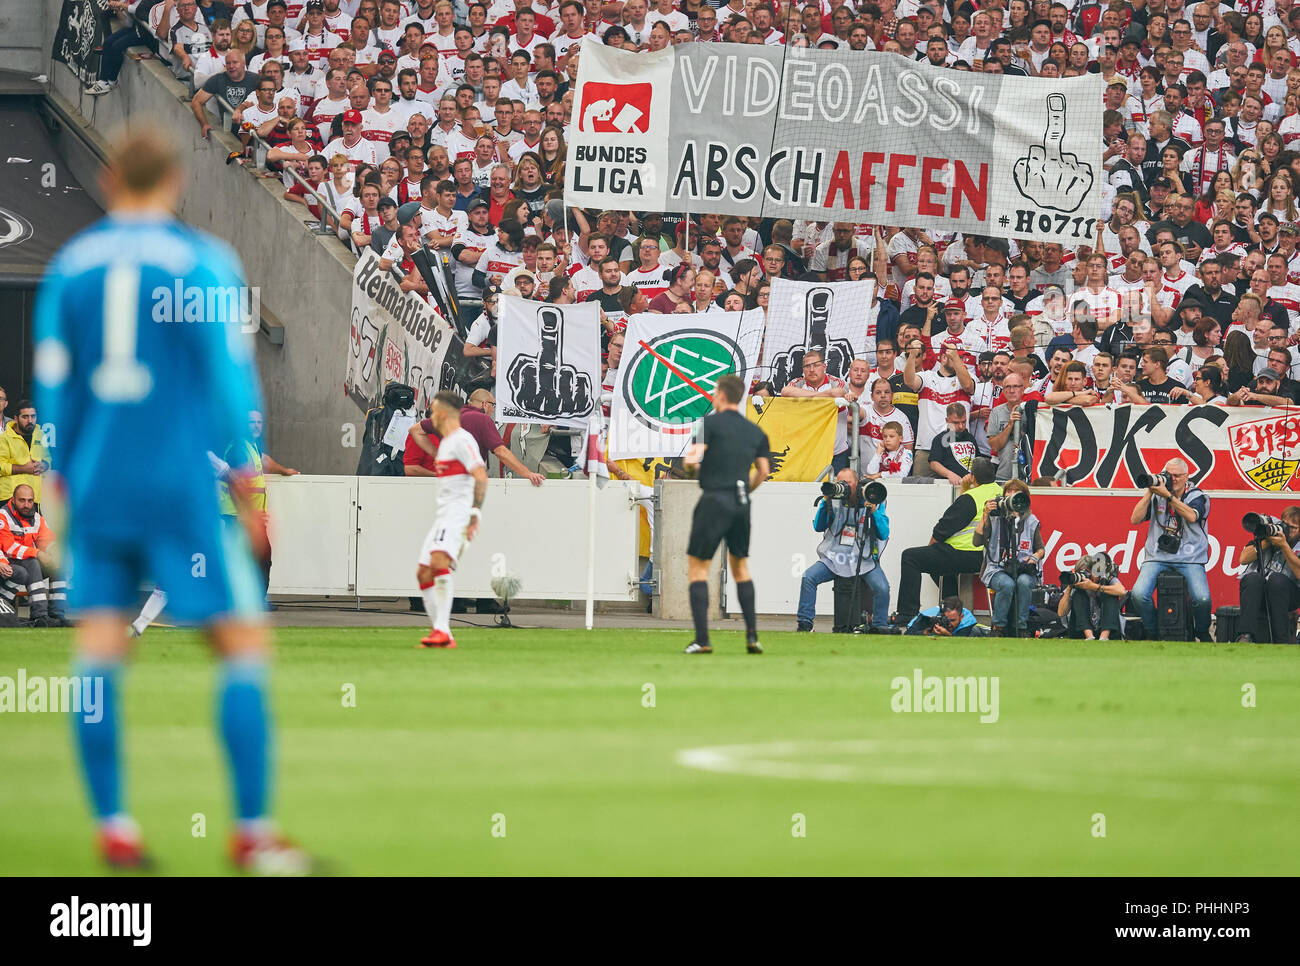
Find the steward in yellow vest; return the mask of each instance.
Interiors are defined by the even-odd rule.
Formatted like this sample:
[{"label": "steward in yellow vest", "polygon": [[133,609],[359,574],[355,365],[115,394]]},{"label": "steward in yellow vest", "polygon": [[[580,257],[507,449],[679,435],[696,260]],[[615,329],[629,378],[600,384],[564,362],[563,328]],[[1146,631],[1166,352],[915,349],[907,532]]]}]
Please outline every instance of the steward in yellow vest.
[{"label": "steward in yellow vest", "polygon": [[970,477],[965,482],[969,488],[953,502],[933,527],[931,539],[927,546],[910,548],[903,551],[896,623],[904,624],[911,620],[920,609],[921,575],[928,574],[941,584],[940,597],[957,596],[957,577],[962,574],[977,574],[983,568],[983,552],[974,544],[974,535],[982,525],[985,503],[1002,495],[1001,485],[995,482],[996,466],[990,459],[980,457],[974,460]]}]

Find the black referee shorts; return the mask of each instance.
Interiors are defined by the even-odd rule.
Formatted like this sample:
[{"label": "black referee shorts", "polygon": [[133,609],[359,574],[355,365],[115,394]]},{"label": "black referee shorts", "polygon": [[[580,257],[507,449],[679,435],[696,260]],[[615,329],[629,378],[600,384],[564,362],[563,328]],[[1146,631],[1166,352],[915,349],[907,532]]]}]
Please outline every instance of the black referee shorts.
[{"label": "black referee shorts", "polygon": [[750,534],[750,505],[747,501],[743,503],[732,493],[716,491],[704,491],[694,511],[687,552],[689,556],[699,559],[708,560],[712,559],[720,543],[725,540],[728,553],[738,558],[748,557]]}]

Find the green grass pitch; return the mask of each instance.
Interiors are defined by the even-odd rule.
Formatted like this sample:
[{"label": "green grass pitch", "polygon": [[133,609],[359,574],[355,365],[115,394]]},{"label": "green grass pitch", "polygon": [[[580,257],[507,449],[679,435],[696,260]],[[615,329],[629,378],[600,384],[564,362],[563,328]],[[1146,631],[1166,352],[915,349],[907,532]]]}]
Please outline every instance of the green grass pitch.
[{"label": "green grass pitch", "polygon": [[[1300,649],[1278,646],[1091,643],[1067,641],[941,640],[768,633],[765,656],[746,656],[738,633],[715,633],[712,656],[683,656],[686,632],[459,629],[455,652],[421,652],[416,629],[278,630],[273,699],[277,725],[275,812],[285,831],[344,874],[1289,874],[1300,868]],[[229,810],[224,764],[212,725],[213,660],[191,632],[154,629],[143,639],[127,679],[127,797],[164,874],[222,874]],[[71,874],[99,872],[91,853],[91,826],[63,714],[0,714],[0,874]],[[917,669],[928,675],[998,677],[998,721],[981,724],[978,713],[896,713],[890,682]],[[5,632],[0,675],[67,674],[70,631]],[[343,704],[346,685],[355,687],[355,708]],[[201,813],[207,836],[192,834]]]}]

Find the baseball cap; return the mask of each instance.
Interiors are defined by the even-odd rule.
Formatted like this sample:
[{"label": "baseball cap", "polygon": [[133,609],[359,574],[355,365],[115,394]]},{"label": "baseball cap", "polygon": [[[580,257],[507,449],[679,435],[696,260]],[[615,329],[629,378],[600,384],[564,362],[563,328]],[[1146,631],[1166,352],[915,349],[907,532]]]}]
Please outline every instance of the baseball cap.
[{"label": "baseball cap", "polygon": [[295,39],[289,43],[288,48],[289,52],[304,52],[308,49],[305,43],[301,38]]},{"label": "baseball cap", "polygon": [[354,109],[350,109],[344,112],[342,118],[342,123],[362,124],[362,116],[360,112]]},{"label": "baseball cap", "polygon": [[1280,227],[1279,230],[1281,234],[1296,235],[1300,235],[1300,225],[1290,222],[1283,222]]},{"label": "baseball cap", "polygon": [[406,224],[410,222],[418,212],[421,206],[421,202],[417,200],[408,202],[399,206],[398,213],[398,219],[401,224]]},{"label": "baseball cap", "polygon": [[1271,370],[1266,368],[1257,374],[1252,384],[1252,388],[1259,389],[1262,382],[1268,382],[1271,384],[1279,384],[1280,380],[1279,376]]},{"label": "baseball cap", "polygon": [[486,208],[490,209],[490,202],[483,198],[479,197],[470,202],[466,210],[471,212],[480,208]]},{"label": "baseball cap", "polygon": [[379,200],[377,207],[379,209],[384,209],[388,207],[397,207],[398,205],[397,201],[390,196],[384,196]]},{"label": "baseball cap", "polygon": [[954,308],[965,311],[965,304],[963,300],[957,297],[950,297],[945,301],[944,306],[945,311]]},{"label": "baseball cap", "polygon": [[305,9],[309,11],[315,9],[323,10],[323,4],[322,0],[308,0],[305,4]]},{"label": "baseball cap", "polygon": [[1159,177],[1154,180],[1151,187],[1155,188],[1159,187],[1168,189],[1172,188],[1172,183],[1168,177]]}]

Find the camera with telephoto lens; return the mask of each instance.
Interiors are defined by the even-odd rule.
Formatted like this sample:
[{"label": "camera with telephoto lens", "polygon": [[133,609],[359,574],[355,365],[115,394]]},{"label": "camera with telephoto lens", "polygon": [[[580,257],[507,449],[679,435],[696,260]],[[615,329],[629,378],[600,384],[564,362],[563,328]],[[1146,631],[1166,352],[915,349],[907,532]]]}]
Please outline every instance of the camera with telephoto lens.
[{"label": "camera with telephoto lens", "polygon": [[821,485],[821,494],[825,497],[842,500],[847,500],[851,491],[850,485],[846,482],[839,480],[825,481]]},{"label": "camera with telephoto lens", "polygon": [[1107,552],[1102,551],[1095,554],[1086,555],[1079,560],[1072,571],[1060,573],[1059,582],[1062,588],[1073,586],[1084,580],[1091,580],[1103,587],[1115,579],[1118,572],[1113,560]]},{"label": "camera with telephoto lens", "polygon": [[1245,530],[1253,535],[1255,539],[1263,540],[1275,536],[1284,536],[1286,531],[1284,525],[1279,518],[1253,512],[1243,515],[1242,524]]},{"label": "camera with telephoto lens", "polygon": [[1152,475],[1144,474],[1136,476],[1135,483],[1139,488],[1150,489],[1159,486],[1163,486],[1172,492],[1173,482],[1172,475],[1167,472],[1162,472]]},{"label": "camera with telephoto lens", "polygon": [[1017,491],[1011,494],[999,497],[996,501],[996,506],[989,512],[989,516],[1009,516],[1022,513],[1030,509],[1031,501],[1030,495],[1022,491]]},{"label": "camera with telephoto lens", "polygon": [[[861,502],[878,506],[887,500],[887,488],[878,481],[870,480],[859,482],[858,487],[861,497]],[[848,483],[840,480],[822,482],[820,489],[822,496],[843,501],[849,499],[852,489]]]}]

